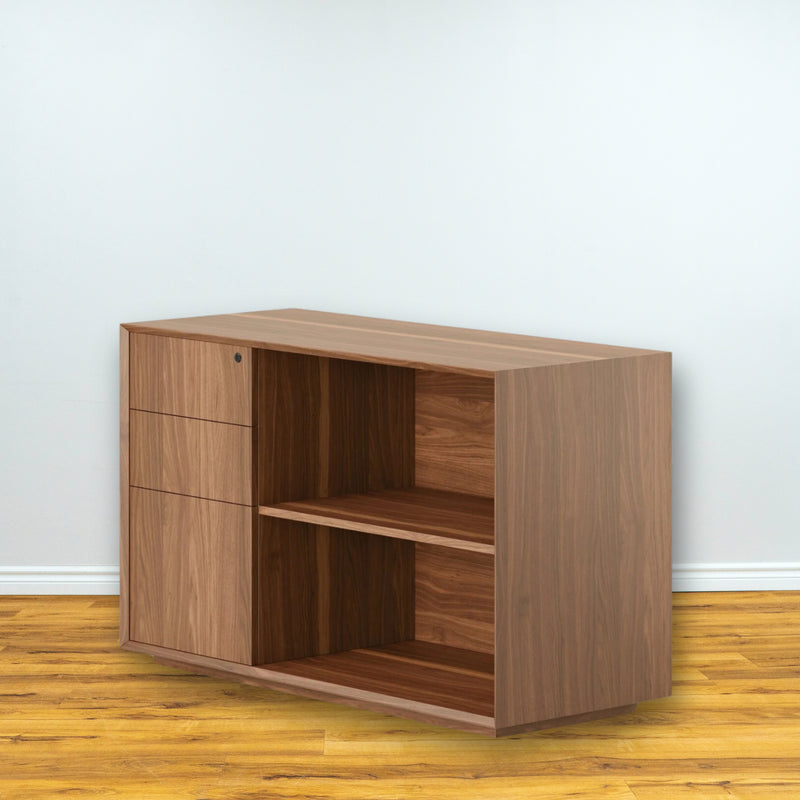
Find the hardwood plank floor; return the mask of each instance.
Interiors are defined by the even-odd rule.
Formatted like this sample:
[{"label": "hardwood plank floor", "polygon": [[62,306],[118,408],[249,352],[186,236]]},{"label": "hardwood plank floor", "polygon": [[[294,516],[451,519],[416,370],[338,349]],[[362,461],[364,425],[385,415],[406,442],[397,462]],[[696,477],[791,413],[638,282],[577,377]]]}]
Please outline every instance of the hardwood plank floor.
[{"label": "hardwood plank floor", "polygon": [[629,715],[497,740],[265,690],[182,673],[117,647],[118,604],[116,597],[0,597],[0,798],[6,800],[68,797],[218,800],[269,798],[313,798],[321,800],[393,800],[401,798],[583,800],[758,800],[800,798],[800,592],[674,594],[674,693],[671,698],[645,703]]}]

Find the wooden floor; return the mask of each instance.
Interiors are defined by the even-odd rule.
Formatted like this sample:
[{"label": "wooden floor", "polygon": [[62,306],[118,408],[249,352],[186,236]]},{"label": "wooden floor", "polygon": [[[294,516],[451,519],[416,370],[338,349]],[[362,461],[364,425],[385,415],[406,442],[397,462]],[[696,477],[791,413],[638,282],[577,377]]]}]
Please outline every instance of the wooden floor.
[{"label": "wooden floor", "polygon": [[646,800],[800,798],[800,592],[680,594],[674,596],[674,696],[645,704],[623,717],[497,740],[179,672],[117,648],[117,597],[0,597],[0,798],[6,800],[68,797],[160,799],[342,798],[346,800],[420,798],[506,800],[510,798]]}]

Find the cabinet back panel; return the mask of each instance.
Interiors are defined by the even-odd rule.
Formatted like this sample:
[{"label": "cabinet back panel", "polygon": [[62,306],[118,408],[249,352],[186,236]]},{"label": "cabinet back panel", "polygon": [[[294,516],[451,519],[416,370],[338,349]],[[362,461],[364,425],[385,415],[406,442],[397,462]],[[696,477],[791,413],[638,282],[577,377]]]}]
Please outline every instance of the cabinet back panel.
[{"label": "cabinet back panel", "polygon": [[[194,340],[134,333],[130,337],[130,408],[251,426],[251,352],[249,348]],[[235,361],[238,353],[241,361]]]},{"label": "cabinet back panel", "polygon": [[254,648],[256,663],[267,663],[393,643],[414,638],[413,598],[414,546],[412,542],[261,516],[255,546],[254,571]]},{"label": "cabinet back panel", "polygon": [[415,390],[415,484],[420,487],[472,494],[489,497],[494,497],[494,379],[451,373],[417,370]]},{"label": "cabinet back panel", "polygon": [[414,372],[406,368],[257,349],[254,353],[257,485],[259,505],[373,490],[410,487],[413,483]]},{"label": "cabinet back panel", "polygon": [[494,556],[427,544],[417,543],[415,553],[415,639],[486,653],[494,653]]}]

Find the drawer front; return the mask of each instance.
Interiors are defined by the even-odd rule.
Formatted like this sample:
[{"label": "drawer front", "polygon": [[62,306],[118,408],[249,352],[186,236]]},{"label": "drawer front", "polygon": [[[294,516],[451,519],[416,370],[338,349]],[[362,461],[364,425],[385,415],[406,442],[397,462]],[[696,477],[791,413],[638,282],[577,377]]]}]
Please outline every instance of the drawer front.
[{"label": "drawer front", "polygon": [[247,664],[252,663],[251,578],[253,508],[134,488],[130,489],[131,518],[130,559],[130,616],[131,638],[135,641]]},{"label": "drawer front", "polygon": [[253,505],[252,479],[252,429],[242,426],[134,410],[130,412],[130,481],[134,486],[247,505]]},{"label": "drawer front", "polygon": [[250,348],[188,339],[142,334],[131,334],[130,339],[130,408],[245,425],[252,425],[251,405],[252,385]]}]

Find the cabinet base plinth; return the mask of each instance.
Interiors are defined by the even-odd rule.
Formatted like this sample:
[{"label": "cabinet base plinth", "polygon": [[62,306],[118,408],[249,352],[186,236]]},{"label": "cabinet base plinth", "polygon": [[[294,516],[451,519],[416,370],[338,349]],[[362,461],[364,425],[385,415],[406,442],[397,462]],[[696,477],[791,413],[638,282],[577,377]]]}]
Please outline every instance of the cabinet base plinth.
[{"label": "cabinet base plinth", "polygon": [[633,704],[605,709],[569,716],[545,720],[497,729],[494,735],[501,737],[528,732],[559,727],[567,725],[626,714],[636,710],[637,704]]}]

